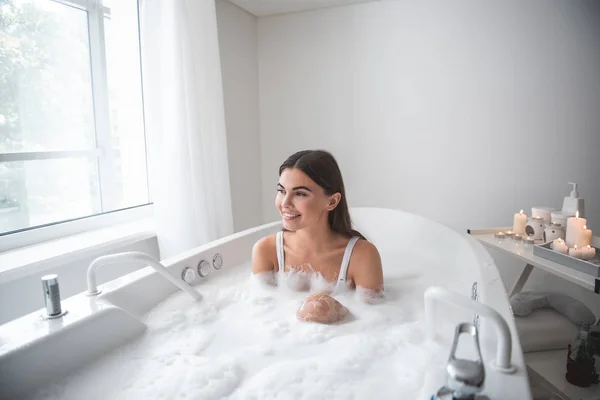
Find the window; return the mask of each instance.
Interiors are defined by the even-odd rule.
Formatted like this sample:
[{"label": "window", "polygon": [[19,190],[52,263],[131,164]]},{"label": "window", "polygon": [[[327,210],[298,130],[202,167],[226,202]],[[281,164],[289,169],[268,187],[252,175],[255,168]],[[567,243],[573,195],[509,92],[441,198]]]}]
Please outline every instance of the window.
[{"label": "window", "polygon": [[149,204],[140,58],[138,7],[136,0],[75,0],[1,0],[0,5],[0,237],[45,226]]}]

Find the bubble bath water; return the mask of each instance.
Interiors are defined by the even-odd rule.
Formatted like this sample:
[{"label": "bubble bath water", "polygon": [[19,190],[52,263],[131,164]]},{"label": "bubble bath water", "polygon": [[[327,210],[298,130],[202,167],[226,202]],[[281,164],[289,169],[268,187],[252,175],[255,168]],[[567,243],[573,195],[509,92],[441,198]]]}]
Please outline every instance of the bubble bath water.
[{"label": "bubble bath water", "polygon": [[406,279],[400,274],[385,274],[385,299],[374,304],[366,304],[355,291],[348,291],[335,296],[350,312],[341,323],[325,325],[301,321],[296,318],[296,312],[309,293],[291,290],[288,285],[272,286],[250,276],[250,264],[222,270],[205,283],[197,287],[204,297],[201,302],[192,302],[184,292],[175,293],[143,316],[148,329],[144,336],[117,349],[61,381],[39,390],[32,398],[69,400],[90,399],[280,399],[411,399],[424,398],[421,390],[431,361],[444,362],[448,350],[426,341],[423,326],[423,292],[426,288],[423,274]]}]

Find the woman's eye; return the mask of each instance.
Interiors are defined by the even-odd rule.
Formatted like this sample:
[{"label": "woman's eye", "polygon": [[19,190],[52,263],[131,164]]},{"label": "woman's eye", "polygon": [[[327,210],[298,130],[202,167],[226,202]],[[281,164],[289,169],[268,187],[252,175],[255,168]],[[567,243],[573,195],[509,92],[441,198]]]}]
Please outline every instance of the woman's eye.
[{"label": "woman's eye", "polygon": [[277,192],[282,193],[285,191],[282,189],[277,189]]},{"label": "woman's eye", "polygon": [[302,192],[297,192],[298,197],[299,196],[306,197],[306,194]]}]

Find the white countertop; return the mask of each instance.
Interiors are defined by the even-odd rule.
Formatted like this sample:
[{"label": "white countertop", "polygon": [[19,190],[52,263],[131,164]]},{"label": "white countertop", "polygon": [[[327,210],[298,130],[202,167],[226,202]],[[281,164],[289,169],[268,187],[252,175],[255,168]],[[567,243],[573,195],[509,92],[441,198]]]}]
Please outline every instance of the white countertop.
[{"label": "white countertop", "polygon": [[[528,264],[592,291],[598,293],[600,278],[594,276],[541,257],[533,255],[533,246],[527,248],[521,243],[520,247],[511,239],[507,238],[501,241],[493,236],[497,232],[506,232],[512,228],[505,227],[479,230],[469,230],[469,234],[486,246],[509,254],[521,260],[524,264]],[[543,380],[549,384],[553,390],[566,399],[581,400],[600,400],[600,384],[593,385],[588,388],[583,388],[571,384],[565,379],[567,356],[567,349],[524,353],[525,361],[531,374],[530,379]],[[592,245],[600,248],[600,237],[592,237]],[[600,368],[600,358],[596,357],[596,367]],[[536,241],[535,244],[543,244],[543,241]]]},{"label": "white countertop", "polygon": [[[469,231],[472,236],[486,246],[501,251],[506,252],[520,259],[524,262],[532,265],[554,275],[592,291],[594,292],[597,284],[596,281],[600,281],[600,278],[594,276],[546,259],[533,254],[533,246],[530,248],[525,248],[521,242],[521,247],[517,247],[512,239],[508,238],[500,241],[493,236],[495,232],[504,232],[512,228],[492,228],[494,229],[476,230]],[[600,247],[600,238],[594,237],[591,243],[596,247]],[[536,241],[536,244],[542,244],[542,241]]]}]

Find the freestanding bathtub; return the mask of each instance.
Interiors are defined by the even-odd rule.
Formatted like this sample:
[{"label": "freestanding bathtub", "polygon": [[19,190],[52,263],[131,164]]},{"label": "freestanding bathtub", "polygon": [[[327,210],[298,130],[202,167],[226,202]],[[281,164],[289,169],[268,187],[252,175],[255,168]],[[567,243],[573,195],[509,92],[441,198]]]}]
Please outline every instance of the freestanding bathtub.
[{"label": "freestanding bathtub", "polygon": [[[468,235],[459,233],[433,221],[397,210],[373,208],[353,208],[351,212],[355,227],[379,248],[382,259],[387,292],[389,281],[390,297],[395,299],[399,311],[414,328],[413,332],[423,332],[431,336],[430,342],[437,351],[405,352],[422,366],[418,394],[413,398],[428,399],[447,383],[447,363],[457,326],[461,323],[471,323],[478,327],[479,342],[485,373],[483,389],[478,398],[529,400],[531,396],[522,352],[505,290],[492,258],[483,247]],[[168,298],[181,294],[177,308],[191,307],[194,301],[153,269],[147,267],[101,286],[100,295],[92,296],[81,293],[63,301],[62,306],[69,313],[58,319],[43,319],[41,310],[0,326],[0,399],[30,398],[33,394],[64,379],[107,355],[120,353],[125,345],[136,342],[154,328],[146,323],[148,315]],[[200,302],[210,301],[208,293],[217,293],[212,286],[225,271],[248,266],[252,247],[258,239],[281,229],[280,223],[276,222],[247,230],[204,245],[162,262],[175,277],[182,279],[185,268],[195,269],[204,260],[205,277],[197,276],[191,285],[204,296]],[[379,368],[376,373],[378,380],[366,380],[363,393],[345,393],[338,387],[323,398],[364,398],[365,393],[372,393],[373,398],[384,399],[397,397],[381,387],[368,387],[368,382],[388,382],[386,387],[399,389],[393,393],[403,393],[398,370]],[[286,392],[286,384],[270,394],[259,389],[261,380],[253,374],[253,396],[232,392],[212,391],[213,395],[191,396],[181,393],[181,398],[321,398],[310,388]],[[311,348],[319,350],[322,342],[342,340],[350,330],[337,337],[323,326],[311,327],[301,335],[318,333],[318,343],[311,343]],[[470,339],[461,334],[459,344],[463,358],[475,359],[476,347],[461,344]],[[376,334],[395,331],[395,309],[388,308],[389,319]],[[294,359],[281,365],[300,376],[314,367],[315,363],[294,369]],[[293,329],[308,329],[300,325],[288,324],[286,334],[293,335]],[[360,369],[362,360],[351,359],[346,362]],[[350,374],[352,370],[341,362],[336,368]],[[214,385],[212,378],[203,377],[202,385]],[[102,398],[103,386],[93,390]],[[424,343],[421,338],[413,337],[411,343]],[[238,371],[240,376],[250,376],[247,371]],[[235,384],[242,385],[244,379],[238,377]],[[351,327],[361,321],[351,321],[346,324]],[[298,387],[299,377],[291,381]],[[82,394],[80,398],[90,398],[89,394]],[[378,343],[370,343],[374,350]],[[160,398],[174,398],[167,394]]]}]

